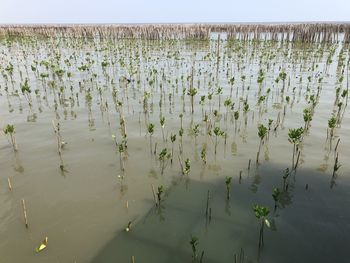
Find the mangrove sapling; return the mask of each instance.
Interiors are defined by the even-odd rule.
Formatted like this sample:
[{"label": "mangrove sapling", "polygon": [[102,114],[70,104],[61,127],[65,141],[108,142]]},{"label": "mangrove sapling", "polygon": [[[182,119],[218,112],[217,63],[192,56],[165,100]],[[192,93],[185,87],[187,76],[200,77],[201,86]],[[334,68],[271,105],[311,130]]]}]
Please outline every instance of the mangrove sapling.
[{"label": "mangrove sapling", "polygon": [[10,137],[10,141],[14,151],[18,151],[18,149],[15,136],[15,129],[14,125],[8,124],[7,124],[3,130],[3,131],[5,135],[9,135]]},{"label": "mangrove sapling", "polygon": [[259,148],[257,154],[256,163],[259,164],[259,158],[261,147],[265,138],[267,134],[267,130],[269,130],[265,126],[261,124],[261,125],[258,126],[258,135],[260,139]]},{"label": "mangrove sapling", "polygon": [[232,108],[233,104],[232,100],[230,99],[232,98],[227,98],[226,100],[225,98],[224,105],[226,108],[226,114],[224,119],[225,119],[226,122],[227,120],[230,108]]},{"label": "mangrove sapling", "polygon": [[234,121],[235,130],[235,134],[237,131],[237,121],[239,118],[239,111],[235,111],[234,113],[234,117],[235,123]]},{"label": "mangrove sapling", "polygon": [[206,164],[206,156],[207,148],[206,144],[203,144],[201,152],[201,159],[204,165]]},{"label": "mangrove sapling", "polygon": [[226,197],[228,201],[230,198],[230,192],[232,181],[232,177],[226,177],[225,181],[226,189]]},{"label": "mangrove sapling", "polygon": [[279,188],[275,187],[274,187],[272,192],[272,196],[274,200],[275,204],[274,208],[276,211],[277,207],[277,204],[280,198],[281,192]]},{"label": "mangrove sapling", "polygon": [[194,98],[197,93],[197,89],[193,87],[192,87],[188,90],[187,95],[189,95],[191,98],[191,113],[194,114]]},{"label": "mangrove sapling", "polygon": [[180,127],[182,130],[183,126],[183,114],[181,114],[183,113],[179,114],[180,122]]},{"label": "mangrove sapling", "polygon": [[152,156],[152,136],[154,132],[154,124],[150,123],[149,123],[147,127],[147,130],[150,136],[150,152]]},{"label": "mangrove sapling", "polygon": [[328,128],[330,131],[330,149],[332,148],[331,145],[332,145],[332,141],[334,134],[334,130],[336,126],[337,121],[335,117],[333,117],[329,119],[328,122]]},{"label": "mangrove sapling", "polygon": [[259,239],[259,248],[263,246],[264,244],[264,225],[266,224],[267,227],[270,228],[270,223],[267,217],[269,213],[269,209],[266,207],[255,204],[252,208],[255,215],[258,220],[260,220],[260,224]]},{"label": "mangrove sapling", "polygon": [[171,154],[171,165],[173,162],[174,148],[174,143],[176,140],[176,134],[173,134],[171,133],[170,137],[172,145]]},{"label": "mangrove sapling", "polygon": [[122,142],[118,144],[118,149],[120,160],[120,164],[121,170],[123,173],[125,169],[124,166],[124,159],[123,154],[125,154],[125,146],[123,142]]},{"label": "mangrove sapling", "polygon": [[22,93],[27,101],[30,108],[31,108],[32,104],[31,94],[31,90],[29,85],[28,83],[28,79],[25,79],[25,81],[22,85],[21,83],[21,89]]},{"label": "mangrove sapling", "polygon": [[200,125],[199,124],[195,124],[193,128],[192,129],[193,134],[195,137],[195,146],[197,143],[197,136],[198,136],[200,131],[199,128]]},{"label": "mangrove sapling", "polygon": [[217,96],[218,94],[219,100],[219,110],[220,112],[221,104],[221,95],[223,92],[223,88],[222,87],[218,87],[216,91]]},{"label": "mangrove sapling", "polygon": [[160,123],[162,132],[163,142],[165,143],[164,131],[165,123],[165,117],[164,116],[160,116]]},{"label": "mangrove sapling", "polygon": [[206,96],[204,95],[202,95],[200,99],[199,104],[201,105],[202,111],[202,119],[204,115],[204,110],[205,100]]},{"label": "mangrove sapling", "polygon": [[179,130],[178,135],[179,133],[180,140],[180,144],[179,146],[180,150],[180,154],[182,154],[183,148],[183,137],[184,129],[181,127]]},{"label": "mangrove sapling", "polygon": [[188,157],[185,161],[185,166],[183,172],[184,175],[188,175],[190,171],[190,166],[191,168],[190,163],[190,161]]},{"label": "mangrove sapling", "polygon": [[288,178],[290,174],[289,169],[290,168],[286,168],[286,169],[282,177],[283,179],[283,190],[286,191],[288,190],[287,178]]},{"label": "mangrove sapling", "polygon": [[308,131],[308,130],[310,126],[310,124],[312,120],[312,109],[308,108],[307,108],[303,110],[303,117],[305,125],[304,126],[304,130],[307,131]]},{"label": "mangrove sapling", "polygon": [[157,190],[157,194],[158,206],[160,207],[162,199],[162,196],[164,192],[164,187],[162,186],[158,186]]},{"label": "mangrove sapling", "polygon": [[298,150],[298,147],[302,140],[303,132],[304,134],[304,130],[301,126],[300,128],[293,129],[289,129],[288,136],[288,141],[293,144],[293,148],[292,165],[292,171],[295,167],[295,155]]},{"label": "mangrove sapling", "polygon": [[171,153],[168,152],[167,148],[165,148],[159,153],[158,160],[160,161],[161,171],[162,176],[164,171],[164,170],[167,164],[167,160],[169,160],[171,156]]},{"label": "mangrove sapling", "polygon": [[196,262],[198,257],[197,252],[197,247],[199,242],[197,237],[193,236],[191,236],[191,238],[189,242],[189,243],[191,246],[192,252],[192,256],[193,262]]},{"label": "mangrove sapling", "polygon": [[214,152],[216,157],[217,151],[218,137],[221,136],[225,135],[224,134],[224,132],[220,130],[220,128],[219,127],[215,127],[214,129],[215,141],[215,145]]},{"label": "mangrove sapling", "polygon": [[333,172],[332,177],[334,178],[336,174],[336,173],[339,169],[341,166],[340,164],[339,166],[338,159],[338,153],[337,153],[334,164],[333,168]]},{"label": "mangrove sapling", "polygon": [[249,111],[249,104],[245,101],[243,106],[243,110],[245,119],[245,127],[247,124],[247,114]]}]

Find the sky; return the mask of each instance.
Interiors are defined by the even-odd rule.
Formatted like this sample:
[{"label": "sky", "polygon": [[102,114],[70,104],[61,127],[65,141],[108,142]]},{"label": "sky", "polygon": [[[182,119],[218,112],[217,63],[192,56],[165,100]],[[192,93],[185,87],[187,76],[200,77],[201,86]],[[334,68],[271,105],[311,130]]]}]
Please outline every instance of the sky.
[{"label": "sky", "polygon": [[0,0],[0,24],[47,23],[144,23],[167,23],[234,22],[297,22],[332,21],[350,21],[350,0],[214,0],[143,0],[78,0]]}]

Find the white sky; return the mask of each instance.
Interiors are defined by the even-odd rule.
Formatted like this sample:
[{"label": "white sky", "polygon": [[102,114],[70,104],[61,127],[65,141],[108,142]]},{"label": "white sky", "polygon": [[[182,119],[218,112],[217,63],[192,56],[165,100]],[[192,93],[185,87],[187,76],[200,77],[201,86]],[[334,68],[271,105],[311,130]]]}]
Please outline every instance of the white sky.
[{"label": "white sky", "polygon": [[123,0],[101,0],[97,1],[81,0],[0,0],[0,23],[147,23],[184,22],[287,22],[310,21],[350,21],[350,0],[217,0],[213,1],[205,0]]}]

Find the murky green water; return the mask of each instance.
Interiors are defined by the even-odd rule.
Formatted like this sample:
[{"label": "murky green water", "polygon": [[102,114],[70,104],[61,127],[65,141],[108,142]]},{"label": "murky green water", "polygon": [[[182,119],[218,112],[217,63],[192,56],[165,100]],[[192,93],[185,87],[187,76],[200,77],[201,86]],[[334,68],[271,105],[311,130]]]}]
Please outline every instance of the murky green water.
[{"label": "murky green water", "polygon": [[[198,255],[204,251],[203,262],[234,262],[234,255],[244,255],[241,262],[346,262],[349,255],[346,247],[350,228],[349,197],[350,120],[346,105],[347,96],[340,96],[347,88],[347,62],[349,58],[349,47],[338,44],[305,44],[297,43],[222,41],[219,46],[217,41],[156,41],[57,39],[32,39],[0,40],[0,53],[0,126],[14,125],[18,149],[15,153],[7,135],[0,133],[0,253],[2,262],[130,262],[133,255],[135,262],[192,262],[192,251],[189,242],[191,235],[198,237]],[[311,124],[300,145],[299,167],[287,179],[288,188],[283,187],[283,175],[286,168],[291,169],[293,145],[288,140],[288,129],[304,126],[303,109],[310,107],[312,95],[316,98]],[[259,248],[259,222],[251,209],[255,203],[269,207],[271,227],[264,230],[264,246]],[[256,165],[256,155],[259,147],[258,124],[268,125],[269,118],[273,121],[260,153],[260,165]],[[122,140],[121,115],[126,120],[127,148],[121,161],[112,134],[119,144]],[[161,208],[155,207],[151,185],[165,187]],[[61,162],[52,123],[59,122],[62,140],[67,143],[62,149]],[[327,122],[333,115],[338,119],[331,145],[327,136]],[[166,160],[163,167],[158,155],[164,148],[173,153],[173,162]],[[191,115],[191,96],[187,94],[191,85],[198,90],[194,98],[194,113]],[[38,254],[34,250],[47,235],[49,242],[47,248]],[[232,178],[230,201],[226,199],[225,177]],[[277,187],[282,191],[275,211],[272,188]],[[205,213],[208,189],[211,194],[210,205],[212,213],[210,221]],[[190,173],[183,175],[179,159],[183,161],[190,160]],[[338,138],[339,170],[332,176]],[[26,230],[22,208],[22,198],[26,202],[28,226]],[[22,93],[21,88],[27,77],[31,93]],[[151,140],[147,130],[148,123],[156,125]],[[219,127],[226,135],[215,138],[214,127]],[[285,82],[275,80],[281,72],[287,73]],[[202,148],[206,148],[206,165],[201,158]],[[129,221],[133,221],[131,231],[124,231]],[[160,115],[165,118],[163,133],[160,123]],[[182,123],[184,131],[181,142],[179,131]],[[257,83],[260,69],[264,80]],[[171,134],[177,135],[173,145],[170,138]],[[203,104],[199,104],[202,94],[206,96]],[[250,109],[244,113],[244,100]],[[234,111],[240,112],[236,122]],[[8,186],[8,177],[12,186],[12,192]],[[124,77],[133,79],[129,84]],[[9,70],[10,62],[14,71]]]}]

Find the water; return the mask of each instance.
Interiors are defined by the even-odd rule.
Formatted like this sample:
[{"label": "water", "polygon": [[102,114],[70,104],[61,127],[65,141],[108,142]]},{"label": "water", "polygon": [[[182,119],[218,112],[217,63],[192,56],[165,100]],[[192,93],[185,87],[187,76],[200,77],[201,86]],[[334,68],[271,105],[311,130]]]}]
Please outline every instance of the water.
[{"label": "water", "polygon": [[[216,41],[158,41],[57,39],[45,40],[16,39],[8,44],[2,39],[0,59],[3,69],[11,62],[14,66],[13,83],[1,76],[0,125],[14,124],[19,151],[15,153],[3,133],[0,138],[0,252],[3,262],[126,262],[135,256],[135,262],[189,262],[193,258],[189,241],[191,234],[199,238],[198,253],[204,252],[203,262],[230,262],[243,249],[245,262],[346,262],[349,224],[349,165],[346,161],[350,158],[349,115],[346,108],[340,126],[336,128],[331,151],[327,141],[327,121],[338,108],[334,105],[336,87],[346,90],[346,75],[342,84],[338,82],[342,67],[337,68],[342,44],[324,45],[265,42],[221,41],[219,48]],[[272,195],[272,187],[283,187],[282,175],[286,168],[291,166],[293,145],[288,142],[288,129],[304,126],[302,110],[309,106],[306,97],[316,93],[319,85],[320,94],[309,132],[303,140],[298,171],[290,176],[288,188],[275,211]],[[113,98],[113,88],[118,91],[115,100],[121,101],[126,123],[128,156],[124,159],[125,171],[121,170],[119,155],[111,135],[121,142],[120,120]],[[272,230],[265,227],[265,246],[258,250],[259,222],[252,211],[254,202],[270,208],[269,218],[273,225]],[[259,142],[256,126],[261,123],[267,125],[268,119],[273,119],[275,124],[279,113],[282,120],[276,132],[270,131],[269,138],[262,148],[259,167],[255,163]],[[209,136],[203,119],[205,112],[210,116],[212,127],[218,127],[227,133],[226,144],[224,137],[218,138],[217,155],[214,154],[215,136]],[[170,133],[177,134],[172,165],[168,160],[163,175],[158,155],[163,148],[172,149]],[[60,122],[62,139],[68,144],[62,149],[63,171],[59,168],[61,163],[57,150],[57,142],[51,121]],[[167,190],[161,210],[154,207],[152,185],[156,188],[162,184]],[[190,88],[192,67],[194,73],[193,85],[199,90],[194,99],[194,115],[191,114],[190,96],[185,95],[182,101],[183,88]],[[39,73],[49,73],[48,79],[42,82],[29,66],[43,60],[50,62],[47,70],[44,64],[37,66]],[[334,148],[338,138],[341,139],[338,149],[341,168],[333,178]],[[31,108],[20,90],[20,85],[28,77],[31,91]],[[152,137],[152,153],[157,142],[157,155],[150,154],[150,139],[145,125],[150,122],[155,124],[155,131]],[[178,155],[192,162],[189,175],[182,175]],[[207,190],[211,192],[212,219],[208,223],[205,214]],[[224,102],[231,94],[230,76],[236,77],[231,93],[235,109],[227,111]],[[282,81],[274,82],[282,67],[288,76],[282,101]],[[225,179],[228,175],[233,177],[230,200],[226,201]],[[47,249],[37,254],[33,250],[47,236],[49,240]],[[180,113],[183,113],[183,155],[179,153],[180,139]],[[29,228],[25,229],[21,199],[26,200]],[[59,68],[73,73],[70,80],[66,75],[61,79],[53,73]],[[260,68],[266,73],[260,92],[257,77]],[[165,117],[164,136],[168,141],[163,143],[163,134],[159,121],[160,113]],[[213,100],[206,98],[203,108],[199,103],[201,95],[206,95],[213,91]],[[78,67],[93,60],[89,71],[79,71]],[[207,148],[206,165],[200,159],[204,143]],[[243,102],[247,97],[250,109],[247,114],[243,114]],[[151,93],[146,103],[148,112],[144,114],[144,91]],[[257,97],[266,94],[266,100],[257,106]],[[195,138],[192,128],[199,123],[199,135]],[[232,111],[239,111],[240,115],[235,124]],[[91,106],[85,100],[89,91],[92,97]],[[123,231],[132,220],[132,232]],[[101,63],[104,59],[109,63],[104,72]],[[216,94],[217,85],[224,88],[221,95]],[[7,182],[10,177],[13,190],[9,191]],[[318,83],[317,72],[321,72],[322,82]],[[126,83],[124,76],[131,77],[134,81]],[[222,117],[215,117],[213,110],[218,110]],[[219,71],[217,71],[217,53],[219,49]],[[348,51],[344,49],[345,62],[349,56]],[[330,56],[333,60],[327,67],[326,62]],[[55,88],[50,87],[49,80],[54,81]],[[33,92],[37,89],[40,95],[38,99]],[[251,158],[251,170],[246,169]],[[285,105],[287,114],[282,119]],[[107,101],[108,109],[102,107]]]}]

